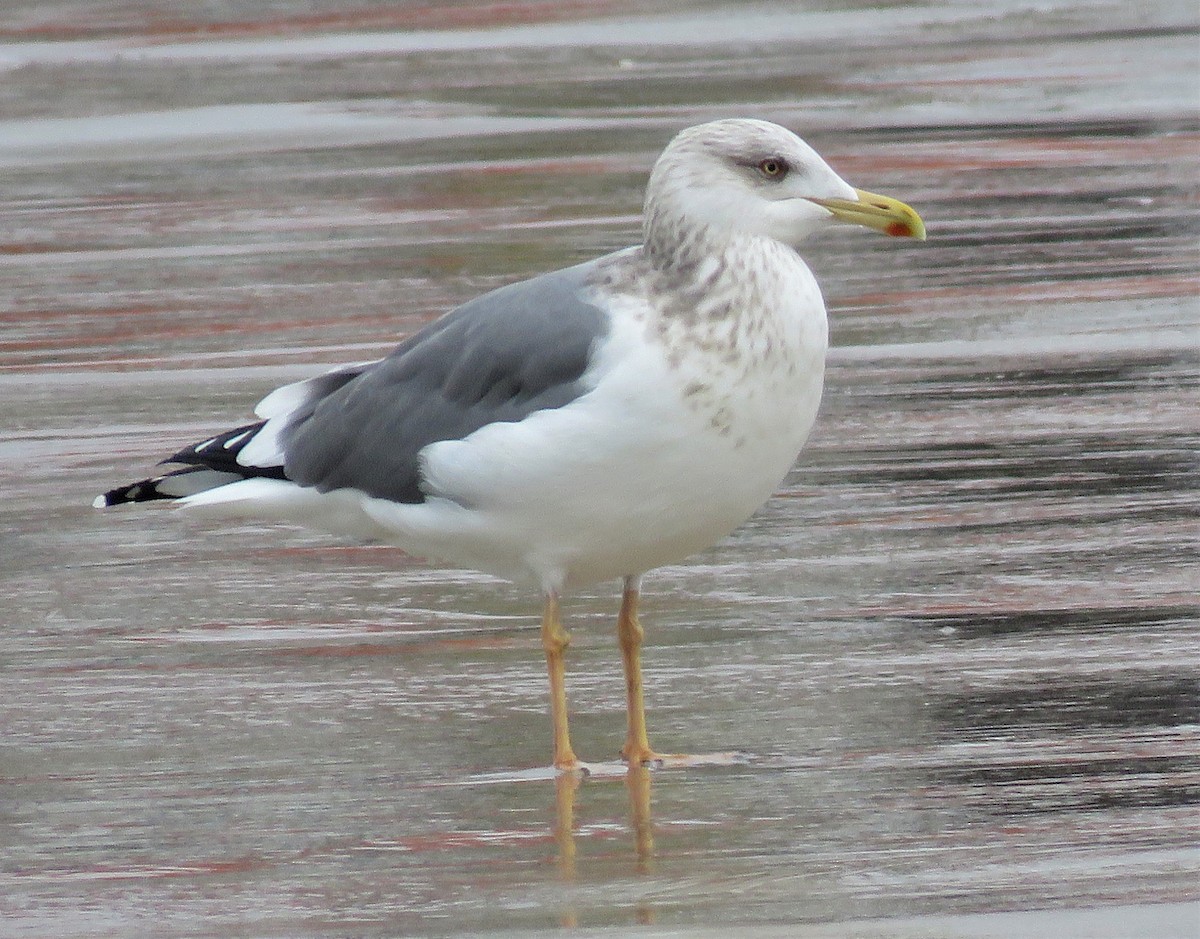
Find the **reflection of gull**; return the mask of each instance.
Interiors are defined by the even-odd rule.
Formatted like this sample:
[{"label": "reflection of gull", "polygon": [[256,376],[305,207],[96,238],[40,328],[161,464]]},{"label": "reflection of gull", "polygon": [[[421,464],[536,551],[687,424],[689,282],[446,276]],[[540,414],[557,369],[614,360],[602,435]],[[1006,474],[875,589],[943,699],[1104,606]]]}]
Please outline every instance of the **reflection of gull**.
[{"label": "reflection of gull", "polygon": [[[651,812],[650,766],[634,763],[623,769],[628,797],[631,829],[633,835],[637,873],[642,874],[649,873],[654,851]],[[575,823],[576,796],[583,777],[575,773],[559,773],[555,780],[555,821],[553,832],[558,851],[558,868],[563,883],[572,884],[577,880],[576,862]],[[651,925],[654,921],[654,909],[646,904],[638,904],[635,908],[635,918],[639,925]],[[578,918],[573,907],[568,905],[560,914],[560,924],[565,927],[578,927]]]},{"label": "reflection of gull", "polygon": [[415,334],[381,362],[345,368],[274,391],[256,409],[261,420],[211,438],[170,458],[185,468],[108,492],[98,505],[166,498],[228,514],[284,519],[391,542],[413,552],[537,583],[545,594],[542,635],[550,675],[555,765],[562,770],[580,767],[569,741],[562,658],[569,638],[559,620],[559,594],[566,588],[617,577],[626,579],[618,627],[627,684],[628,730],[622,756],[633,763],[659,760],[647,741],[643,710],[637,605],[640,573],[708,547],[751,515],[783,479],[813,424],[821,394],[828,327],[816,280],[792,247],[833,220],[849,221],[896,235],[924,237],[920,217],[903,203],[853,189],[790,131],[762,121],[725,120],[690,128],[674,139],[654,167],[647,189],[643,245],[506,287],[474,300]]}]

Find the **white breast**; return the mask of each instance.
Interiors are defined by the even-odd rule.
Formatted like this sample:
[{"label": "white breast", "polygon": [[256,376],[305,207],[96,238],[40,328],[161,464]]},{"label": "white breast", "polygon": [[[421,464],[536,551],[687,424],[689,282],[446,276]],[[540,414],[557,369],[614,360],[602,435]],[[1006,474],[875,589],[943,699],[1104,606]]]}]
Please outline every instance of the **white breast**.
[{"label": "white breast", "polygon": [[790,252],[785,266],[770,268],[778,281],[761,295],[786,298],[772,311],[743,304],[732,319],[663,327],[659,314],[629,294],[604,298],[613,325],[589,374],[594,390],[565,407],[537,413],[518,423],[490,425],[462,440],[436,443],[424,452],[426,478],[434,497],[423,506],[376,505],[371,514],[379,521],[404,529],[402,545],[417,540],[429,554],[514,576],[531,576],[545,587],[559,588],[639,573],[705,549],[741,523],[770,496],[791,467],[814,422],[821,394],[826,338],[825,310],[811,272]]}]

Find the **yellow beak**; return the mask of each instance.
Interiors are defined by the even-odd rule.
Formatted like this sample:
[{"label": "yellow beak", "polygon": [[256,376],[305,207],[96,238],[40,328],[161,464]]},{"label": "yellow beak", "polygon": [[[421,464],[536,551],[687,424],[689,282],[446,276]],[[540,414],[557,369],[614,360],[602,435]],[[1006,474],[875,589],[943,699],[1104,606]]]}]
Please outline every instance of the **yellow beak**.
[{"label": "yellow beak", "polygon": [[830,199],[812,198],[808,200],[823,207],[839,220],[868,227],[896,237],[910,237],[923,241],[926,237],[925,225],[916,211],[906,204],[892,198],[856,189],[858,200],[834,198]]}]

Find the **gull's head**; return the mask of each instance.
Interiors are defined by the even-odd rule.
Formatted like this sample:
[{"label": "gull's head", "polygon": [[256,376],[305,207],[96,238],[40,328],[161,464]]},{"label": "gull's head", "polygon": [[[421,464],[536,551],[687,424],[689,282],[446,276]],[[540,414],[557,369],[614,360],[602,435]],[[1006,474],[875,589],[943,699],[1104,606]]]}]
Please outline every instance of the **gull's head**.
[{"label": "gull's head", "polygon": [[661,228],[704,227],[716,236],[742,234],[769,238],[794,247],[830,222],[850,222],[894,235],[925,239],[924,223],[913,209],[897,200],[856,189],[836,174],[810,146],[784,127],[766,121],[731,118],[695,126],[676,135],[654,166],[646,192],[645,215],[647,245],[660,235],[676,241],[681,233],[656,230]]}]

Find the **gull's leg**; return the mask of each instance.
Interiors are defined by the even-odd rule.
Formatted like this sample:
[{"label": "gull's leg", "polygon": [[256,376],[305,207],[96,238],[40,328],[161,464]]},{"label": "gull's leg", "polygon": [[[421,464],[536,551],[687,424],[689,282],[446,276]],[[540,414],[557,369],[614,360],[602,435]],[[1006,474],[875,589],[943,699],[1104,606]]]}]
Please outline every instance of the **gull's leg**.
[{"label": "gull's leg", "polygon": [[[731,765],[747,762],[748,755],[737,752],[723,752],[703,755],[661,754],[650,748],[646,728],[640,651],[644,633],[637,616],[640,577],[626,577],[618,623],[618,637],[622,653],[626,685],[628,722],[626,740],[620,755],[629,763],[630,771],[629,780],[636,783],[643,777],[633,775],[634,766],[671,767],[676,768],[708,765],[717,766]],[[648,784],[645,793],[648,819]],[[652,841],[647,841],[646,854],[652,847]]]},{"label": "gull's leg", "polygon": [[565,689],[565,670],[564,653],[569,643],[569,636],[562,626],[557,593],[548,590],[545,599],[541,631],[542,641],[546,656],[550,687],[551,711],[554,739],[554,766],[561,771],[577,771],[581,765],[572,749],[569,737],[567,703]]},{"label": "gull's leg", "polygon": [[627,699],[627,737],[620,754],[631,766],[660,761],[660,756],[651,749],[647,737],[645,719],[640,650],[644,633],[636,615],[639,595],[639,577],[626,577],[618,621],[618,637],[623,659]]}]

